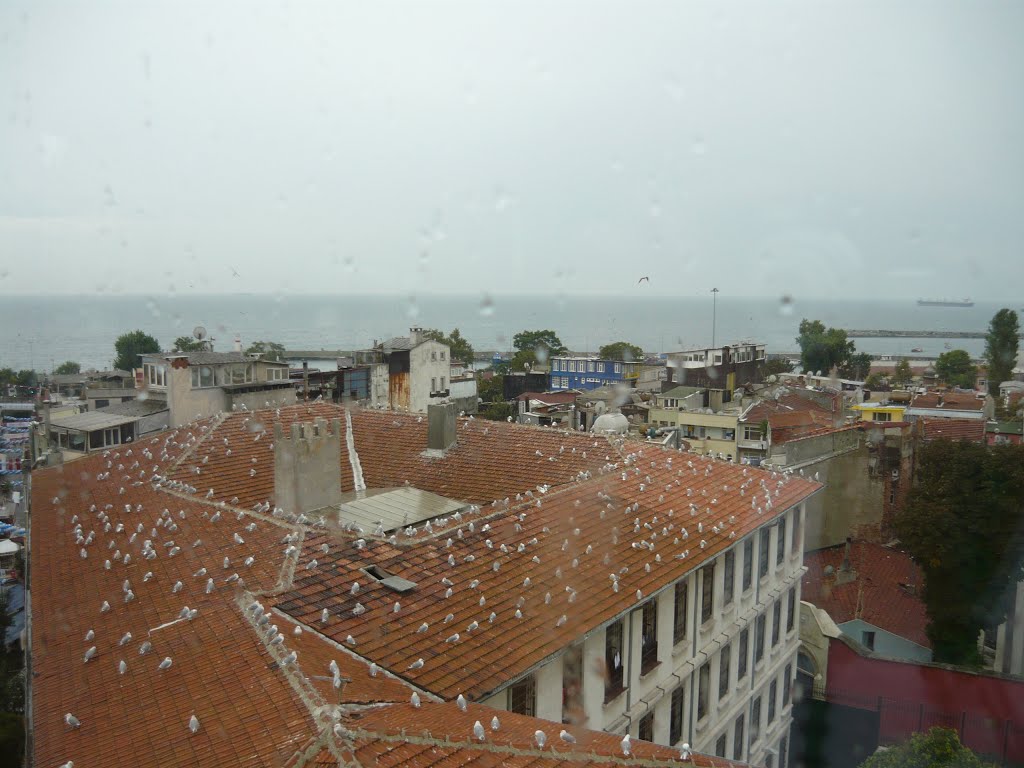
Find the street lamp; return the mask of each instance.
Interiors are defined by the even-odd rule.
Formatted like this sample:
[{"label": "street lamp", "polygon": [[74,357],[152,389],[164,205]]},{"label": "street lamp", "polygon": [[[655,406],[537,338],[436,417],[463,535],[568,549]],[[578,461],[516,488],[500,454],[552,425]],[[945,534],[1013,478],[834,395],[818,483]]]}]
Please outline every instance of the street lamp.
[{"label": "street lamp", "polygon": [[712,348],[715,348],[716,336],[716,321],[717,299],[717,294],[720,290],[716,287],[711,290],[713,297],[713,325]]}]

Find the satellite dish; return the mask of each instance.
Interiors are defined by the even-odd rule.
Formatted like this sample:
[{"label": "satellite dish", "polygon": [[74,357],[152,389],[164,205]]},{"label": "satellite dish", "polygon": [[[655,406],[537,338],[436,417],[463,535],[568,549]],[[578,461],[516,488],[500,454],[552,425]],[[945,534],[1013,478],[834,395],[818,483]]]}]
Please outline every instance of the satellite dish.
[{"label": "satellite dish", "polygon": [[201,325],[197,325],[193,330],[193,335],[196,339],[201,341],[206,338],[207,334],[207,330]]}]

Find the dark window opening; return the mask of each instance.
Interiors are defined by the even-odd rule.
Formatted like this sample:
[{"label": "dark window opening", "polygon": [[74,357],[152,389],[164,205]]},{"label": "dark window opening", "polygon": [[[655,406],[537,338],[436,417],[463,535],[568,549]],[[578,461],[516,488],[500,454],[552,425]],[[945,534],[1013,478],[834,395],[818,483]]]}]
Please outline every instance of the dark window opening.
[{"label": "dark window opening", "polygon": [[702,593],[702,602],[701,609],[702,623],[706,622],[712,617],[713,611],[714,568],[714,562],[701,569]]},{"label": "dark window opening", "polygon": [[769,566],[770,536],[770,529],[764,528],[760,531],[759,550],[759,578],[767,575]]},{"label": "dark window opening", "polygon": [[749,628],[744,628],[740,633],[738,650],[737,679],[741,680],[745,677],[747,670],[747,661],[749,653]]},{"label": "dark window opening", "polygon": [[786,629],[788,633],[794,629],[796,608],[796,588],[794,587],[789,590],[788,599],[788,608]]},{"label": "dark window opening", "polygon": [[753,560],[753,540],[749,538],[744,542],[742,588],[744,592],[751,588],[752,582]]},{"label": "dark window opening", "polygon": [[763,658],[765,647],[765,640],[766,618],[766,614],[762,614],[756,619],[755,630],[755,663],[760,662]]},{"label": "dark window opening", "polygon": [[742,760],[743,756],[743,745],[745,720],[742,712],[737,718],[735,722],[734,737],[733,760]]},{"label": "dark window opening", "polygon": [[759,740],[761,712],[761,696],[754,700],[751,711],[750,727],[750,742],[752,746]]},{"label": "dark window opening", "polygon": [[719,685],[718,696],[720,700],[727,696],[729,688],[731,653],[731,645],[726,645],[722,650],[720,654]]},{"label": "dark window opening", "polygon": [[698,720],[703,719],[707,714],[709,702],[710,670],[710,663],[705,663],[700,669],[699,674],[698,697]]},{"label": "dark window opening", "polygon": [[724,579],[723,604],[727,606],[733,602],[735,589],[735,550],[729,550],[724,557]]},{"label": "dark window opening", "polygon": [[787,664],[785,668],[783,682],[783,694],[782,703],[784,707],[789,705],[791,696],[792,674],[792,664]]},{"label": "dark window opening", "polygon": [[767,718],[768,725],[774,722],[776,712],[777,682],[776,680],[772,680],[769,687],[768,697]]},{"label": "dark window opening", "polygon": [[875,631],[862,631],[862,642],[865,647],[873,651],[875,648]]},{"label": "dark window opening", "polygon": [[639,740],[650,742],[654,742],[654,712],[649,712],[640,719],[638,726],[638,736]]},{"label": "dark window opening", "polygon": [[671,696],[670,719],[670,736],[669,741],[670,745],[674,745],[682,739],[683,731],[683,722],[685,694],[685,689],[682,685],[673,690]]},{"label": "dark window opening", "polygon": [[605,659],[607,674],[605,685],[605,701],[609,701],[620,693],[624,688],[624,676],[622,652],[623,648],[623,621],[619,620],[608,626],[605,633]]},{"label": "dark window opening", "polygon": [[781,602],[776,602],[773,607],[772,647],[775,647],[778,643],[780,638],[781,624],[781,610],[782,606]]},{"label": "dark window opening", "polygon": [[642,609],[641,656],[641,674],[646,674],[658,664],[657,619],[657,602],[652,599],[645,604]]},{"label": "dark window opening", "polygon": [[678,643],[686,636],[687,626],[688,594],[688,584],[684,579],[675,584],[674,618],[673,637],[674,643]]},{"label": "dark window opening", "polygon": [[532,675],[512,685],[509,690],[509,710],[512,712],[529,716],[534,716],[536,708],[536,686],[535,679]]},{"label": "dark window opening", "polygon": [[715,751],[715,755],[719,757],[726,757],[727,743],[727,734],[722,733],[716,742]]},{"label": "dark window opening", "polygon": [[777,547],[776,558],[776,564],[779,565],[783,564],[785,553],[787,516],[783,516],[779,522],[778,527]]}]

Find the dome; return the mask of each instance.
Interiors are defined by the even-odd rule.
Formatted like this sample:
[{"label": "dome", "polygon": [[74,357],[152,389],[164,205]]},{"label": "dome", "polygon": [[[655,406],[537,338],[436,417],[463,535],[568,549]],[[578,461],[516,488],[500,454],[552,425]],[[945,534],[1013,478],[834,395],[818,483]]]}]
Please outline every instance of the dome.
[{"label": "dome", "polygon": [[591,432],[603,433],[624,434],[628,431],[629,423],[627,419],[623,414],[617,412],[615,413],[606,413],[599,416],[592,424]]}]

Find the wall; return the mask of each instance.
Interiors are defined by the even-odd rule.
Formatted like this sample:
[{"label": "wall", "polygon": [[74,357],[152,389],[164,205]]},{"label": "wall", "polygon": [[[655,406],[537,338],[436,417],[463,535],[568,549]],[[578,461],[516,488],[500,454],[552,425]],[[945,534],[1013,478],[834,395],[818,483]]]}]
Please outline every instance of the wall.
[{"label": "wall", "polygon": [[1017,586],[1015,597],[1007,617],[1007,621],[1000,625],[997,631],[997,638],[995,664],[998,671],[1019,676],[1024,675],[1024,581],[1020,581]]},{"label": "wall", "polygon": [[296,403],[297,397],[295,387],[290,385],[277,388],[247,392],[227,392],[224,401],[224,409],[228,410],[245,408],[249,410],[256,410],[266,408],[268,402],[272,408]]},{"label": "wall", "polygon": [[854,640],[863,644],[863,632],[874,632],[875,636],[873,652],[886,657],[911,661],[929,662],[933,659],[931,650],[860,619],[855,619],[838,625],[840,630]]},{"label": "wall", "polygon": [[425,413],[429,404],[442,402],[442,397],[431,397],[431,378],[435,379],[438,391],[442,390],[440,383],[443,376],[446,384],[443,389],[447,389],[450,372],[449,355],[449,347],[436,341],[428,340],[417,346],[409,352],[410,367],[408,409],[412,411]]},{"label": "wall", "polygon": [[1012,761],[1024,762],[1024,680],[959,670],[945,665],[898,661],[862,655],[847,642],[841,639],[830,643],[828,683],[823,694],[830,701],[880,712],[880,742],[888,745],[903,740],[913,733],[937,725],[954,728],[961,732],[961,740],[973,750],[989,755],[1004,756]]},{"label": "wall", "polygon": [[814,686],[822,686],[827,685],[828,659],[830,640],[841,636],[841,631],[828,614],[810,603],[801,600],[800,607],[800,649],[812,660],[814,668]]},{"label": "wall", "polygon": [[166,382],[167,380],[166,394],[170,412],[170,427],[179,427],[196,419],[212,416],[224,410],[226,406],[225,393],[218,387],[192,389],[190,368],[186,367],[175,368],[168,363]]},{"label": "wall", "polygon": [[467,414],[475,414],[478,410],[478,404],[477,385],[475,377],[471,375],[470,376],[458,379],[450,383],[449,388],[451,401],[456,405],[457,412],[463,412]]},{"label": "wall", "polygon": [[170,423],[170,410],[163,410],[140,418],[136,424],[137,434],[141,436],[156,431],[160,431],[167,428]]},{"label": "wall", "polygon": [[710,428],[717,432],[721,429],[734,429],[734,440],[729,440],[710,438],[689,437],[685,433],[680,436],[691,445],[693,450],[699,453],[722,453],[736,458],[738,454],[736,437],[738,413],[712,414],[700,413],[692,411],[682,411],[675,409],[653,408],[649,410],[649,423],[659,425],[664,420],[671,426],[689,426]]}]

